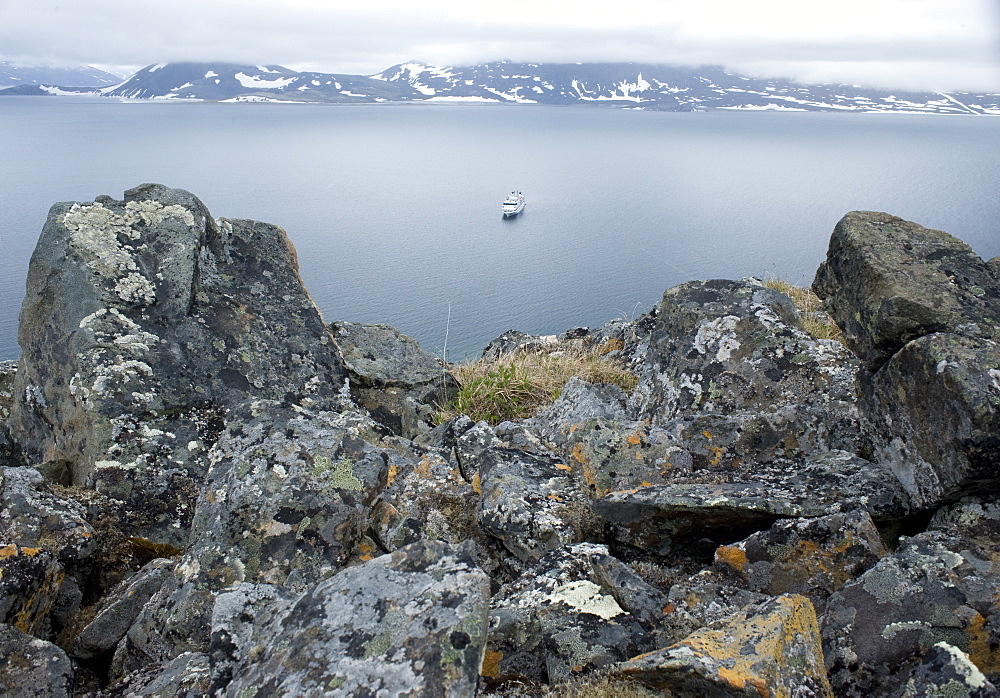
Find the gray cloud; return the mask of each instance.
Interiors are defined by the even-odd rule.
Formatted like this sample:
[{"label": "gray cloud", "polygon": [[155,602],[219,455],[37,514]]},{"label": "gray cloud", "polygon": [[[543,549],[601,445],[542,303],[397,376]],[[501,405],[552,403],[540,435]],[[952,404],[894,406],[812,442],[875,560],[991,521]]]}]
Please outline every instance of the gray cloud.
[{"label": "gray cloud", "polygon": [[[738,71],[813,81],[842,82],[917,89],[1000,91],[1000,16],[991,0],[916,0],[905,4],[897,0],[881,7],[914,8],[911,14],[849,16],[861,3],[841,2],[838,16],[784,20],[781,0],[739,5],[732,0],[703,0],[694,11],[691,3],[619,0],[620,12],[580,0],[560,15],[566,3],[520,2],[469,4],[443,0],[422,4],[401,1],[352,4],[287,0],[283,3],[175,0],[169,3],[146,3],[133,0],[0,0],[0,59],[39,63],[139,66],[157,62],[183,60],[277,63],[300,69],[369,74],[410,58],[440,64],[467,64],[500,59],[546,62],[632,61],[648,63],[721,64]],[[747,14],[745,26],[731,16],[735,10],[766,7],[772,14],[761,17]],[[803,14],[801,2],[788,4],[788,15]]]}]

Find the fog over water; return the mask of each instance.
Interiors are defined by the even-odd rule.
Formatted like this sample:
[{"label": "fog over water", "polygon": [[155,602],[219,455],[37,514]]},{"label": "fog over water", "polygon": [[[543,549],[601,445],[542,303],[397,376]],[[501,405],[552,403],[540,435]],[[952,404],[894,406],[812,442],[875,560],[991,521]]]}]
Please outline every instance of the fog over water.
[{"label": "fog over water", "polygon": [[[0,102],[0,131],[3,135],[0,219],[0,358],[17,358],[16,327],[28,261],[52,202],[87,201],[150,181],[189,190],[201,198],[215,217],[250,218],[281,225],[296,245],[303,279],[326,319],[389,323],[441,356],[448,330],[448,359],[474,355],[491,339],[511,327],[530,333],[553,333],[647,310],[667,288],[689,279],[774,275],[807,286],[824,255],[836,220],[852,209],[882,210],[961,237],[986,259],[1000,254],[1000,118],[820,113],[663,113],[579,107],[516,107],[497,105],[275,105],[127,103],[79,98],[6,98]],[[513,187],[525,192],[528,208],[517,218],[502,220],[499,203]]]}]

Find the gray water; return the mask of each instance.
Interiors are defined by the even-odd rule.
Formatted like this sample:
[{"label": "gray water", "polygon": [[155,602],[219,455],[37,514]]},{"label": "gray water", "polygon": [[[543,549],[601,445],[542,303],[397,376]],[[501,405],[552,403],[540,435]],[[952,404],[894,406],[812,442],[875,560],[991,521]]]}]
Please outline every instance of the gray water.
[{"label": "gray water", "polygon": [[[999,254],[1000,118],[828,113],[662,113],[591,108],[472,105],[314,105],[125,103],[77,98],[3,98],[0,105],[0,358],[17,358],[16,325],[29,257],[52,202],[120,196],[126,188],[151,181],[190,190],[202,199],[216,217],[251,218],[281,225],[297,247],[302,277],[326,319],[390,323],[434,353],[453,359],[477,354],[488,341],[511,327],[530,333],[557,333],[574,326],[597,326],[617,316],[634,316],[658,301],[665,289],[689,279],[775,276],[804,286],[811,282],[837,220],[850,209],[882,210],[961,237],[986,259]],[[499,203],[513,187],[525,192],[528,204],[524,214],[504,221]]]}]

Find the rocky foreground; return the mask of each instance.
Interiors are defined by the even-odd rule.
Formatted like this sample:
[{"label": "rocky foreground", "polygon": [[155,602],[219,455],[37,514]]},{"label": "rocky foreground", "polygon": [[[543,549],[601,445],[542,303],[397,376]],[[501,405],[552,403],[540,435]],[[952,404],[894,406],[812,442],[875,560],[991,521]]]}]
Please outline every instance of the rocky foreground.
[{"label": "rocky foreground", "polygon": [[[255,221],[215,219],[191,193],[145,184],[116,199],[54,205],[32,259],[20,324],[21,360],[3,367],[0,433],[0,692],[12,695],[300,696],[305,695],[463,695],[582,686],[595,676],[677,695],[831,696],[995,696],[1000,670],[1000,258],[986,262],[950,235],[879,213],[851,212],[838,225],[814,285],[848,345],[812,337],[788,297],[753,280],[690,282],[670,290],[648,316],[573,335],[606,348],[640,377],[633,393],[572,379],[556,402],[532,419],[491,426],[462,416],[434,427],[433,408],[455,394],[456,379],[413,341],[384,326],[324,322],[298,278],[294,251],[281,228]],[[520,351],[534,340],[522,336],[490,350]]]}]

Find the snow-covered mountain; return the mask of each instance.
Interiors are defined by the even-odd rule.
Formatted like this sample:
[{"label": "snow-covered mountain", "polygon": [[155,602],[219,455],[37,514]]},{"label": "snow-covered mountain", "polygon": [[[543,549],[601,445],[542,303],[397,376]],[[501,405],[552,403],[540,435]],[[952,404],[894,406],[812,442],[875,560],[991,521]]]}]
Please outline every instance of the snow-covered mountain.
[{"label": "snow-covered mountain", "polygon": [[[253,101],[300,102],[454,101],[557,105],[580,104],[673,111],[720,109],[935,113],[942,114],[1000,114],[1000,94],[986,94],[889,91],[843,85],[806,85],[785,80],[753,78],[732,73],[719,66],[688,67],[634,63],[566,64],[515,63],[504,61],[465,67],[442,67],[413,62],[399,64],[373,76],[300,72],[276,65],[243,65],[224,63],[167,63],[148,66],[120,84],[89,91],[93,94],[122,98],[193,99],[225,102]],[[48,85],[29,89],[0,91],[0,94],[57,94],[82,90]]]},{"label": "snow-covered mountain", "polygon": [[114,85],[121,82],[121,77],[90,66],[84,66],[73,68],[32,67],[18,66],[8,62],[0,62],[0,87],[47,84],[68,87],[100,87]]},{"label": "snow-covered mountain", "polygon": [[134,98],[197,99],[214,101],[355,102],[408,99],[420,96],[413,89],[362,76],[295,71],[278,65],[244,65],[224,63],[168,63],[148,66],[112,89],[100,91],[107,96]]},{"label": "snow-covered mountain", "polygon": [[590,64],[554,64],[514,63],[503,61],[462,68],[429,66],[419,63],[406,63],[392,67],[373,77],[395,83],[404,83],[431,100],[495,101],[552,104],[576,104],[587,103],[675,111],[717,108],[847,111],[896,111],[938,113],[1000,113],[1000,95],[921,93],[881,90],[843,85],[805,85],[785,80],[753,78],[732,73],[719,66],[688,67],[634,63]]}]

